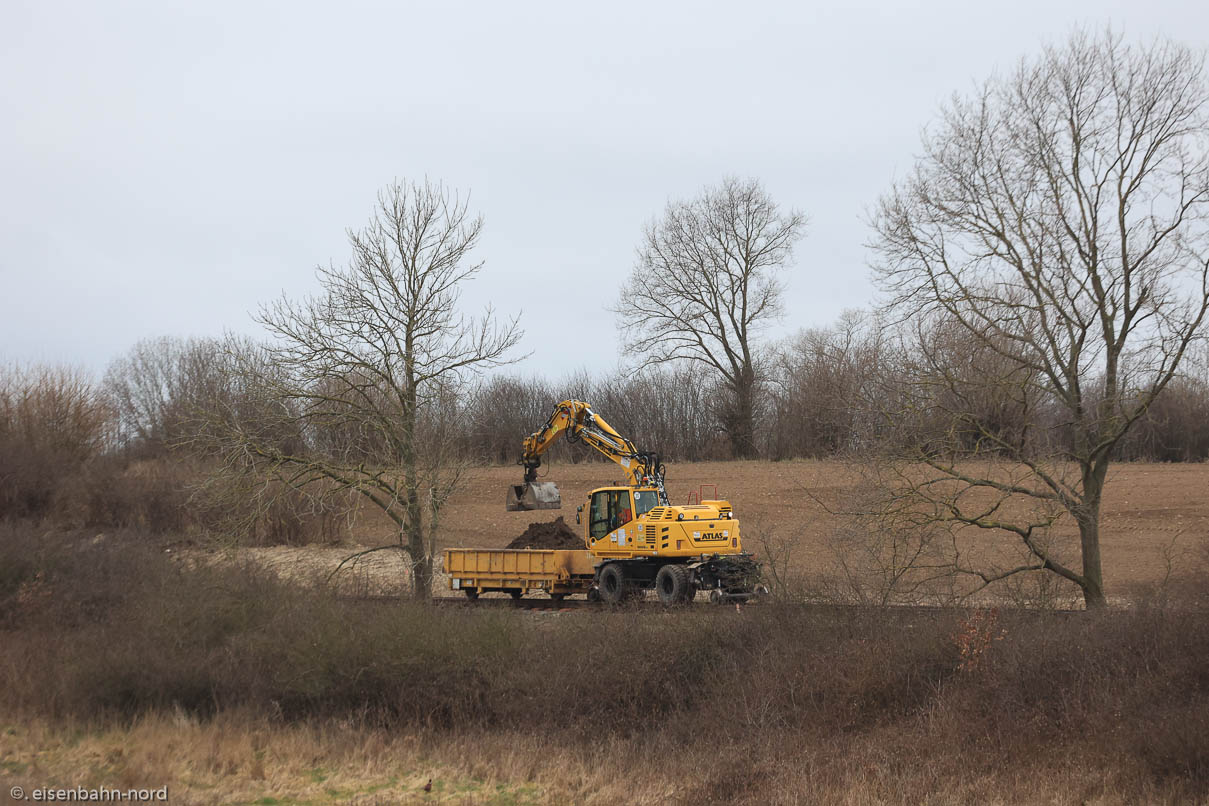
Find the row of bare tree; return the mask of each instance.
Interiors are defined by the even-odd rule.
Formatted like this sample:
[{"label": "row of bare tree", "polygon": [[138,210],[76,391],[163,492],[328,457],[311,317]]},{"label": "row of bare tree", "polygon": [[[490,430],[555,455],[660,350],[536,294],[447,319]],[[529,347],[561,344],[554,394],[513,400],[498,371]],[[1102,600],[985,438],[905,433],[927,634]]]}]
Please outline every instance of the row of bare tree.
[{"label": "row of bare tree", "polygon": [[[74,375],[53,373],[5,390],[0,439],[21,441],[70,462],[99,441],[135,453],[184,452],[213,470],[204,487],[228,491],[233,511],[252,500],[252,523],[290,494],[322,513],[358,502],[378,509],[398,527],[397,548],[411,558],[418,593],[428,589],[443,506],[470,461],[505,461],[559,398],[586,397],[637,444],[676,459],[861,455],[883,492],[886,531],[907,523],[920,536],[986,533],[1018,539],[1022,561],[1009,569],[974,569],[953,555],[950,569],[989,583],[1031,571],[1051,572],[1080,587],[1089,607],[1105,604],[1099,545],[1100,504],[1110,464],[1120,458],[1206,459],[1205,327],[1209,309],[1209,96],[1202,55],[1164,39],[1134,47],[1115,34],[1076,31],[1069,41],[986,81],[973,97],[955,97],[924,136],[922,153],[910,173],[883,195],[870,216],[873,269],[883,300],[873,315],[849,314],[831,329],[807,331],[779,346],[766,340],[767,327],[784,316],[783,279],[807,224],[802,212],[779,207],[757,180],[728,178],[687,200],[674,201],[644,229],[633,270],[614,306],[630,370],[551,381],[499,376],[523,336],[517,320],[462,313],[459,292],[484,266],[475,252],[484,223],[461,194],[435,182],[394,182],[383,190],[366,226],[348,232],[352,256],[345,267],[319,267],[317,295],[266,304],[257,317],[269,341],[160,341],[141,345],[111,368],[103,391],[80,387],[89,405],[51,412],[61,431],[33,437],[22,412],[46,409],[38,390],[76,391]],[[1081,547],[1067,557],[1049,546],[1050,527],[1065,516],[1078,523]],[[14,507],[37,508],[40,482],[18,495],[9,469],[3,486]],[[94,412],[111,412],[96,437],[68,445]]]},{"label": "row of bare tree", "polygon": [[[957,456],[1002,453],[1002,441],[1042,453],[1071,439],[1053,402],[1014,382],[993,353],[977,356],[957,334],[934,330],[926,339],[900,330],[894,333],[864,313],[848,312],[833,328],[806,330],[771,349],[757,396],[757,451],[768,460],[845,456],[886,440],[892,399],[902,404],[924,384],[937,393],[921,406],[910,440],[932,443]],[[258,405],[272,415],[288,402],[266,399],[245,386],[248,364],[270,368],[264,348],[249,340],[159,338],[141,342],[111,364],[100,384],[79,372],[58,368],[10,369],[0,375],[0,456],[7,462],[2,475],[25,482],[3,486],[5,512],[37,509],[44,504],[55,470],[107,454],[139,459],[212,449],[206,425],[233,411],[252,421]],[[421,422],[421,430],[445,431],[457,455],[469,461],[502,464],[516,461],[520,440],[544,421],[556,401],[569,397],[587,400],[635,442],[678,462],[733,459],[719,403],[727,395],[722,385],[702,382],[701,374],[683,366],[593,377],[584,371],[559,380],[499,374],[482,380],[442,406],[446,418]],[[1115,450],[1122,460],[1199,461],[1209,460],[1209,349],[1191,351],[1177,377],[1156,397]],[[373,433],[346,425],[317,429],[293,428],[275,435],[281,449],[374,456]],[[560,446],[555,460],[578,462],[597,458],[593,453]],[[894,438],[908,439],[901,420],[895,420]],[[976,421],[979,427],[962,427],[963,420]]]},{"label": "row of bare tree", "polygon": [[[863,313],[849,312],[833,328],[804,331],[776,349],[765,400],[770,409],[769,422],[776,437],[761,444],[767,458],[823,457],[902,448],[906,445],[926,446],[937,453],[956,456],[1044,455],[1073,448],[1075,438],[1060,401],[990,346],[970,338],[956,323],[933,322],[931,327],[890,328]],[[1209,458],[1209,346],[1191,347],[1178,372],[1146,405],[1130,428],[1112,448],[1113,458],[1126,461],[1204,461]],[[1123,396],[1126,400],[1145,398],[1152,390],[1142,386]],[[1084,380],[1094,389],[1098,378],[1089,373]]]}]

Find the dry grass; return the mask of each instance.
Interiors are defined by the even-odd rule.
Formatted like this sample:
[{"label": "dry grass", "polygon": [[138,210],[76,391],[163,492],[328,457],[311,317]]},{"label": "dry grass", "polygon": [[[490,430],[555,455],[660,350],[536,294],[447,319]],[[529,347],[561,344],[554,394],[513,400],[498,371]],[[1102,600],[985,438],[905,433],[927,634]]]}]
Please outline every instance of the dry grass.
[{"label": "dry grass", "polygon": [[95,543],[8,527],[0,535],[0,767],[15,784],[169,786],[177,803],[814,803],[1075,803],[1194,802],[1209,797],[1209,617],[1187,599],[1107,614],[776,607],[662,613],[596,611],[556,614],[371,605],[334,600],[327,591],[282,582],[253,567],[182,567],[135,534]]},{"label": "dry grass", "polygon": [[[171,804],[287,803],[432,804],[536,802],[542,793],[525,764],[532,766],[533,745],[510,746],[502,742],[491,749],[492,764],[476,763],[465,742],[410,733],[402,735],[338,723],[290,725],[269,722],[248,714],[229,713],[205,722],[180,712],[147,715],[121,726],[63,727],[40,720],[4,726],[0,735],[0,767],[11,781],[31,788],[49,785],[126,788],[168,788]],[[431,779],[431,792],[423,791]]]},{"label": "dry grass", "polygon": [[1197,803],[1204,793],[1177,781],[1137,782],[1140,771],[1126,758],[1118,769],[1075,752],[1006,771],[992,761],[969,770],[969,753],[950,755],[935,748],[910,746],[929,736],[886,731],[820,746],[775,735],[738,745],[677,746],[645,740],[605,737],[593,745],[570,745],[540,731],[501,731],[454,735],[388,731],[343,725],[273,725],[245,715],[234,714],[203,723],[169,715],[148,716],[123,727],[82,729],[51,727],[42,722],[4,727],[0,748],[6,783],[155,788],[166,785],[174,804],[500,804],[830,803],[1033,804]]}]

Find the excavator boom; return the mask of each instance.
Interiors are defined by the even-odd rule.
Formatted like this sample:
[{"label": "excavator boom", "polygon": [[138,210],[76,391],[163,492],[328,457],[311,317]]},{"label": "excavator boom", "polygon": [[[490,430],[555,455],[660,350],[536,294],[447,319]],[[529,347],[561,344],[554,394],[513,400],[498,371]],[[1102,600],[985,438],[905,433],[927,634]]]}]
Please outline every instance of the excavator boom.
[{"label": "excavator boom", "polygon": [[576,400],[566,400],[559,403],[543,426],[524,440],[519,464],[526,468],[522,485],[509,485],[505,506],[508,511],[561,508],[561,496],[554,482],[538,482],[536,472],[541,463],[541,456],[563,435],[570,442],[583,441],[625,469],[629,487],[654,486],[658,488],[661,503],[666,504],[667,498],[663,483],[664,471],[656,454],[642,452],[591,409],[589,404]]},{"label": "excavator boom", "polygon": [[488,591],[506,591],[518,598],[534,587],[546,591],[557,600],[577,591],[611,604],[620,604],[653,588],[664,606],[686,605],[700,592],[707,592],[715,602],[742,602],[768,591],[760,581],[760,567],[752,555],[743,551],[739,524],[728,500],[698,498],[697,502],[672,506],[665,487],[665,470],[656,453],[641,451],[582,401],[570,399],[558,403],[542,427],[524,439],[519,463],[524,469],[523,483],[509,486],[505,506],[510,511],[561,508],[561,496],[555,483],[537,481],[543,455],[561,438],[590,445],[624,470],[626,480],[589,491],[574,520],[582,527],[583,550],[448,550],[446,564],[452,589],[462,589],[471,600]]}]

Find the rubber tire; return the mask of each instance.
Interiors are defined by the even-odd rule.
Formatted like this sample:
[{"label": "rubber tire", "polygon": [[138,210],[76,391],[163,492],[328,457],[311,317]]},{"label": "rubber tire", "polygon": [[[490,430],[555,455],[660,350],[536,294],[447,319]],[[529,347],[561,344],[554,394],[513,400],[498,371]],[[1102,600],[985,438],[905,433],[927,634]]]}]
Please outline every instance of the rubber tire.
[{"label": "rubber tire", "polygon": [[661,567],[656,576],[655,587],[660,602],[666,606],[676,606],[686,603],[692,594],[689,570],[681,564],[669,564]]},{"label": "rubber tire", "polygon": [[630,583],[625,576],[624,567],[617,563],[611,563],[604,566],[600,571],[599,576],[598,587],[602,601],[611,605],[619,605],[631,597]]},{"label": "rubber tire", "polygon": [[477,601],[479,597],[479,591],[475,588],[464,588],[463,591],[464,594],[469,601]]}]

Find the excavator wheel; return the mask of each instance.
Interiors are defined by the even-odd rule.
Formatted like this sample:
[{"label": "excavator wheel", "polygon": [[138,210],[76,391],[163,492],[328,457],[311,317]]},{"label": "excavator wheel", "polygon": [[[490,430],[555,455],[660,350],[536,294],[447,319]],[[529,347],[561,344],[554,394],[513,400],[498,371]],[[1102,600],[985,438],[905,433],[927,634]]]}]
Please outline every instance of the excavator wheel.
[{"label": "excavator wheel", "polygon": [[662,566],[656,575],[655,586],[660,602],[666,606],[674,606],[688,603],[695,593],[690,578],[689,570],[682,565],[674,564]]},{"label": "excavator wheel", "polygon": [[624,567],[617,563],[611,563],[606,565],[600,570],[598,586],[601,598],[606,603],[614,605],[621,604],[632,596],[630,581],[626,578]]}]

